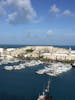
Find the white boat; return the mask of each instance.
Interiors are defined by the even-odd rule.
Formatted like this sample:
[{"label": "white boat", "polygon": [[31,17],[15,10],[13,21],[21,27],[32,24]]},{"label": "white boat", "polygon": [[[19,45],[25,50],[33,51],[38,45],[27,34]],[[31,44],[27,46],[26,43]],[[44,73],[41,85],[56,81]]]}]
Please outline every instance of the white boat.
[{"label": "white boat", "polygon": [[13,65],[14,70],[20,70],[25,68],[26,67],[22,64],[14,66]]},{"label": "white boat", "polygon": [[46,70],[45,69],[41,70],[43,69],[36,71],[37,74],[45,74]]},{"label": "white boat", "polygon": [[25,65],[29,67],[34,66],[41,64],[42,64],[42,62],[38,60],[39,61],[33,60],[29,62],[26,62]]},{"label": "white boat", "polygon": [[72,67],[72,66],[68,64],[56,63],[51,65],[50,65],[46,67],[43,69],[36,71],[37,74],[46,74],[52,76],[56,76],[61,74],[61,73],[69,71]]},{"label": "white boat", "polygon": [[9,66],[5,66],[4,69],[7,70],[20,70],[25,68],[25,65],[23,64],[18,64],[20,65]]},{"label": "white boat", "polygon": [[75,68],[75,60],[74,63],[71,63],[71,66]]},{"label": "white boat", "polygon": [[40,94],[37,100],[52,100],[52,96],[50,96],[49,92],[50,94],[50,89],[49,91],[50,87],[50,81],[48,81],[48,85],[47,86],[44,90],[41,96]]},{"label": "white boat", "polygon": [[13,70],[13,66],[5,66],[4,69],[9,71]]}]

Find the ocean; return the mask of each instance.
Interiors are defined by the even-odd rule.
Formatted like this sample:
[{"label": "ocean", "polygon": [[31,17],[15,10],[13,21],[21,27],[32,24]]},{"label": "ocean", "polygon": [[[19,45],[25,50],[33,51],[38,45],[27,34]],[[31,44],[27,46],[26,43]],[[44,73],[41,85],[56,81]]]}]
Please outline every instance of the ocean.
[{"label": "ocean", "polygon": [[[33,67],[24,69],[19,71],[7,71],[3,70],[3,67],[5,66],[0,66],[0,100],[37,100],[37,98],[42,92],[45,86],[46,88],[47,84],[47,83],[50,77],[51,82],[50,85],[50,95],[52,96],[52,100],[75,100],[75,70],[74,68],[69,71],[64,73],[57,77],[53,77],[46,75],[39,75],[35,73],[35,71],[43,67],[45,65],[40,65]],[[22,47],[25,45],[4,45],[2,46],[2,44],[0,47],[8,48],[9,47],[13,48],[12,47],[16,48],[18,47]],[[59,47],[69,48],[69,46],[61,46]],[[71,46],[71,48],[75,50],[75,46]]]},{"label": "ocean", "polygon": [[[8,44],[2,44],[1,43],[0,48],[19,48],[29,46],[43,46],[41,45],[20,45]],[[75,46],[71,45],[61,45],[63,46],[59,45],[51,45],[55,47],[66,48],[66,49],[73,48],[71,49],[75,50]],[[49,45],[42,45],[45,46],[51,46]]]}]

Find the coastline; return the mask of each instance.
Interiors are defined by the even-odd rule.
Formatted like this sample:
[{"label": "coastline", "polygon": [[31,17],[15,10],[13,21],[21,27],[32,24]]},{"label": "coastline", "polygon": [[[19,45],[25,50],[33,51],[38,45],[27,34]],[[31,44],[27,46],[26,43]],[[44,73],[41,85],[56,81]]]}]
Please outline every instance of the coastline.
[{"label": "coastline", "polygon": [[26,60],[24,59],[28,60],[26,59],[31,60],[29,59],[33,60],[32,59],[36,60],[39,59],[37,60],[48,61],[57,61],[64,62],[62,61],[66,62],[73,61],[75,60],[75,50],[72,50],[70,47],[69,49],[56,47],[50,46],[24,46],[26,47],[14,48],[0,48],[0,56],[2,57],[6,56],[7,58],[6,59],[8,58],[11,59],[13,58],[16,59]]},{"label": "coastline", "polygon": [[[17,48],[0,48],[0,62],[1,64],[5,64],[4,69],[9,71],[14,70],[19,70],[27,68],[25,67],[30,67],[28,68],[32,67],[42,64],[44,64],[45,69],[42,69],[40,73],[39,71],[36,73],[41,74],[39,73],[43,74],[46,73],[47,75],[56,76],[71,69],[72,68],[71,63],[73,63],[75,59],[75,50],[72,50],[70,47],[69,49],[61,48],[50,46],[25,46],[27,47]],[[18,62],[17,63],[17,64],[14,63]],[[10,65],[7,64],[11,63],[10,64]],[[45,66],[46,64],[46,68]],[[52,68],[51,66],[52,64]],[[50,66],[47,66],[48,65]]]}]

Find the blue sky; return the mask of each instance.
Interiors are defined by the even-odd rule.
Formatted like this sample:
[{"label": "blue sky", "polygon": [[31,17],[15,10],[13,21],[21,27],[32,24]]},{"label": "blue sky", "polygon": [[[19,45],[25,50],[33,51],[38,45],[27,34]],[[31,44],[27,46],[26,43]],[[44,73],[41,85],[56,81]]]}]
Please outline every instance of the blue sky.
[{"label": "blue sky", "polygon": [[75,0],[0,0],[0,44],[21,44],[38,45],[75,45],[75,10]]}]

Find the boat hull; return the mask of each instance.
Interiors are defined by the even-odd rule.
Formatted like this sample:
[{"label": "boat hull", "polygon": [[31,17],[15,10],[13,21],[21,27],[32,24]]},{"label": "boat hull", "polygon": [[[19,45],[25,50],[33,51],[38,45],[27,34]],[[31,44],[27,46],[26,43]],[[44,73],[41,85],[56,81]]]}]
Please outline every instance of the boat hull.
[{"label": "boat hull", "polygon": [[52,96],[45,96],[44,100],[52,100]]},{"label": "boat hull", "polygon": [[75,68],[75,65],[71,64],[72,67]]}]

